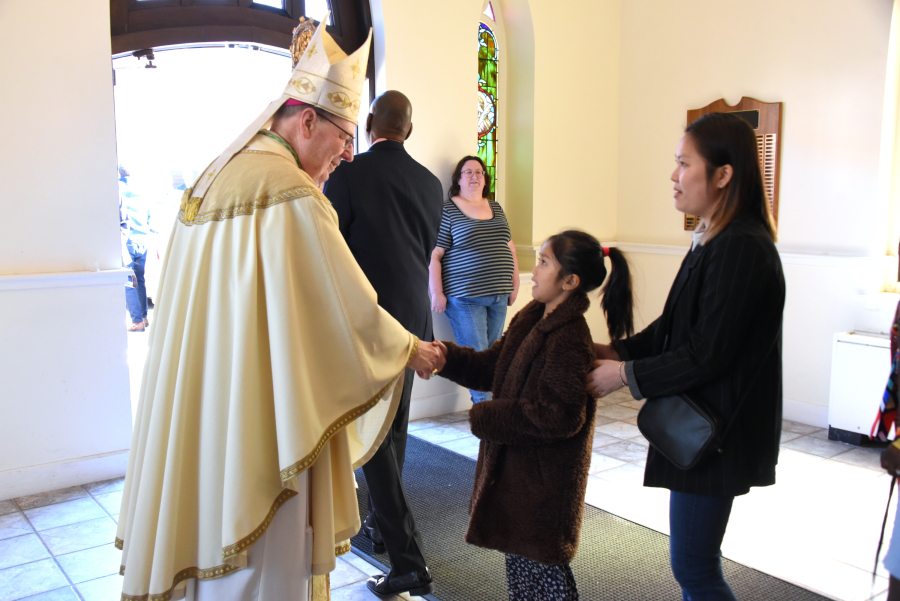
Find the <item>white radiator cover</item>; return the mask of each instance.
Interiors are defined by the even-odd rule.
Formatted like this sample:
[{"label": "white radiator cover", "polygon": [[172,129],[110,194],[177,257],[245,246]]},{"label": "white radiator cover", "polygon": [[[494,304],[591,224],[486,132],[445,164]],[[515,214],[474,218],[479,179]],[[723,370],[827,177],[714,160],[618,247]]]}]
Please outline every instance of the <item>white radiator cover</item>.
[{"label": "white radiator cover", "polygon": [[829,426],[850,432],[868,436],[876,416],[890,369],[890,342],[887,337],[853,333],[836,333],[834,337],[828,417]]}]

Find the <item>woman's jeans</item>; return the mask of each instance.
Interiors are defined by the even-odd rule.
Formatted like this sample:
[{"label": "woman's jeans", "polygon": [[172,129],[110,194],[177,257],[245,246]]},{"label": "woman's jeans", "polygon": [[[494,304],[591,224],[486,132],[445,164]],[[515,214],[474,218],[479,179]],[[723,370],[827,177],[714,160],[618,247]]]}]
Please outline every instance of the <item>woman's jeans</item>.
[{"label": "woman's jeans", "polygon": [[[478,351],[486,350],[501,336],[505,323],[509,295],[500,295],[469,298],[447,297],[446,313],[459,346],[466,346]],[[492,393],[470,390],[473,403],[477,403],[491,398]]]},{"label": "woman's jeans", "polygon": [[670,491],[670,556],[672,572],[682,589],[684,601],[737,601],[723,574],[721,562],[721,546],[731,511],[734,497],[715,497]]}]

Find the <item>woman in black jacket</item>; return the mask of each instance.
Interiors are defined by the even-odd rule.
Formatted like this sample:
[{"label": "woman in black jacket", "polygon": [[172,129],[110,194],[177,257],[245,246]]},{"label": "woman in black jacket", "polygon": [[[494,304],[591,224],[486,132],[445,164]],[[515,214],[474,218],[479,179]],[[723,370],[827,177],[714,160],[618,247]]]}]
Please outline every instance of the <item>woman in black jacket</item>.
[{"label": "woman in black jacket", "polygon": [[674,576],[682,587],[684,600],[735,600],[722,572],[720,549],[735,496],[747,493],[752,486],[774,485],[781,424],[782,396],[781,338],[785,288],[780,258],[774,245],[775,232],[764,193],[755,136],[748,123],[731,114],[708,114],[689,125],[678,147],[673,179],[676,210],[701,217],[692,248],[685,258],[666,301],[662,316],[640,333],[609,345],[595,345],[600,360],[588,378],[588,388],[595,397],[602,397],[625,385],[636,399],[686,393],[728,421],[746,394],[746,399],[722,447],[722,452],[686,471],[677,468],[651,446],[645,471],[644,485],[670,489],[670,557]]}]

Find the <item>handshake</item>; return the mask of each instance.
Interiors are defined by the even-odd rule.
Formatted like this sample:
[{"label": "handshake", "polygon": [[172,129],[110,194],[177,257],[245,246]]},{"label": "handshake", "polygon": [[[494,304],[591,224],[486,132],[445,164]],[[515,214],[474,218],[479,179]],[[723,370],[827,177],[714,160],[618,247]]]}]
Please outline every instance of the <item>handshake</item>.
[{"label": "handshake", "polygon": [[446,347],[441,341],[427,342],[420,341],[416,353],[408,363],[408,367],[414,369],[419,377],[426,380],[431,378],[433,375],[442,370],[446,362]]}]

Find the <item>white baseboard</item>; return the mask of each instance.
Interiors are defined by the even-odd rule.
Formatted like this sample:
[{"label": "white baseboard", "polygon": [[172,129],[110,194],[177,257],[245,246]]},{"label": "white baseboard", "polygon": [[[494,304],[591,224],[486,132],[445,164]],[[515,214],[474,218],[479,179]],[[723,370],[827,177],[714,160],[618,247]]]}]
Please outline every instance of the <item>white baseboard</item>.
[{"label": "white baseboard", "polygon": [[783,418],[791,421],[823,428],[828,428],[828,407],[785,398],[783,401]]},{"label": "white baseboard", "polygon": [[437,416],[464,410],[470,409],[472,405],[468,389],[459,388],[459,390],[449,393],[412,400],[410,408],[410,421],[424,418]]},{"label": "white baseboard", "polygon": [[122,288],[132,273],[131,269],[122,268],[115,269],[54,273],[16,274],[0,274],[0,291],[94,286],[117,285]]},{"label": "white baseboard", "polygon": [[127,468],[128,450],[103,454],[0,472],[0,499],[10,499],[124,476]]}]

